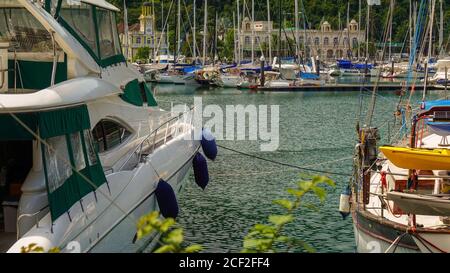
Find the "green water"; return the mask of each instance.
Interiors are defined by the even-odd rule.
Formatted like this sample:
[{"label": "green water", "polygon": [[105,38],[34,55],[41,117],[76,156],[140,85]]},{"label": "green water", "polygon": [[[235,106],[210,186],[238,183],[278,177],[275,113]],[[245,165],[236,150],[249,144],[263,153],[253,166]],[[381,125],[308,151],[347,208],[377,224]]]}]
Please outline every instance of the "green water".
[{"label": "green water", "polygon": [[[231,89],[196,89],[192,87],[165,85],[155,86],[157,100],[163,108],[169,109],[171,102],[192,104],[195,96],[201,96],[204,104],[216,104],[225,109],[225,105],[251,104],[256,105],[280,105],[280,148],[275,152],[260,152],[258,141],[219,141],[221,145],[252,154],[282,162],[324,170],[351,174],[353,148],[355,144],[356,113],[359,112],[360,98],[362,98],[362,113],[366,112],[370,97],[369,93],[330,92],[300,93],[256,93]],[[192,173],[178,200],[181,213],[178,220],[185,229],[186,241],[191,244],[201,244],[206,252],[237,252],[241,250],[243,237],[254,224],[265,222],[268,215],[282,212],[278,207],[272,204],[272,200],[288,197],[285,190],[290,187],[294,187],[299,179],[299,171],[235,154],[219,149],[219,156],[215,162],[208,162],[211,181],[207,189],[203,191],[196,185]],[[320,211],[301,210],[296,213],[296,221],[286,227],[286,234],[291,237],[299,238],[309,243],[319,252],[355,252],[355,246],[351,219],[343,220],[338,211],[339,195],[350,180],[344,176],[329,176],[336,181],[337,187],[328,189],[328,200],[320,207]],[[398,129],[393,126],[393,113],[399,98],[394,94],[381,93],[377,98],[377,105],[374,116],[374,124],[380,126],[384,144],[390,131],[393,136]],[[418,102],[421,96],[413,96],[413,102]],[[429,98],[436,98],[443,94],[433,94]]]}]

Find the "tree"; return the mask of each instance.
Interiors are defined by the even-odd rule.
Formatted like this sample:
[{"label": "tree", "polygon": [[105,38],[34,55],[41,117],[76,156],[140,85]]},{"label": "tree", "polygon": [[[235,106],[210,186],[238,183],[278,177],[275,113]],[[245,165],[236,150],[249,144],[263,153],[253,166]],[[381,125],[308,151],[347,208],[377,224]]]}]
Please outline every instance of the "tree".
[{"label": "tree", "polygon": [[138,49],[136,54],[133,59],[134,61],[141,60],[148,60],[150,55],[150,48],[148,47],[143,47]]}]

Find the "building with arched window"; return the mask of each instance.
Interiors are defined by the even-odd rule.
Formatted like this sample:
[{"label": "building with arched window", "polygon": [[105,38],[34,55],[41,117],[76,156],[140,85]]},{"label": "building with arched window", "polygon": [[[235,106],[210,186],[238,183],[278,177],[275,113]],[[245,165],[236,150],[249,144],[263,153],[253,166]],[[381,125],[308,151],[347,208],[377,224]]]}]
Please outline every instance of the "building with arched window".
[{"label": "building with arched window", "polygon": [[[347,27],[342,30],[334,30],[332,26],[328,21],[324,21],[321,25],[319,29],[299,29],[299,43],[302,50],[301,55],[318,56],[322,59],[331,61],[337,58],[348,58],[357,57],[357,48],[359,44],[365,40],[365,33],[359,29],[359,25],[357,21],[351,20]],[[245,57],[251,56],[251,39],[253,30],[255,36],[255,40],[264,41],[264,45],[268,43],[268,36],[278,37],[279,30],[273,28],[273,22],[261,21],[254,21],[252,30],[252,21],[248,18],[244,18],[241,27],[241,31],[239,36]],[[286,45],[282,53],[283,56],[296,54],[291,52],[295,47],[295,28],[284,28],[282,32],[281,40],[286,41],[286,37],[289,38],[289,46],[284,42],[283,45]],[[260,56],[260,47],[255,42],[255,56]],[[273,56],[276,56],[277,47],[273,47]],[[306,40],[306,51],[305,49],[305,42]]]}]

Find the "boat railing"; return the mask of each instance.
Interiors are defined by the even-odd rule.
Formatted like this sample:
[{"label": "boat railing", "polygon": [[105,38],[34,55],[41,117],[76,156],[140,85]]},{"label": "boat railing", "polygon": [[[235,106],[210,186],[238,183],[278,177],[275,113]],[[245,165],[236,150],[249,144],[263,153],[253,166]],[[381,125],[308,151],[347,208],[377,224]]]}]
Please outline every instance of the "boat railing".
[{"label": "boat railing", "polygon": [[20,232],[20,221],[24,218],[30,218],[34,217],[35,218],[35,222],[36,228],[39,228],[39,220],[40,220],[38,216],[47,209],[50,207],[48,205],[34,213],[30,214],[22,214],[19,216],[18,217],[16,222],[17,240],[19,240]]},{"label": "boat railing", "polygon": [[[177,137],[181,134],[185,133],[192,128],[193,122],[193,116],[194,108],[190,108],[190,109],[173,117],[161,124],[154,130],[142,141],[137,145],[135,149],[127,158],[118,169],[119,172],[128,169],[134,169],[138,164],[142,162],[143,157],[151,154],[159,147],[166,144],[169,141]],[[137,162],[131,161],[133,160]]]}]

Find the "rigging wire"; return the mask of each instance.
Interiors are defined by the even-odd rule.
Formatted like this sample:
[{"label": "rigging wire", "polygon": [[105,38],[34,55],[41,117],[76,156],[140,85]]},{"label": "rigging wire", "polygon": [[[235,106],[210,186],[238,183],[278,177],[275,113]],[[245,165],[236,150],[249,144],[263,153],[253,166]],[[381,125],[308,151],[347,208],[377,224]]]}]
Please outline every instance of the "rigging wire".
[{"label": "rigging wire", "polygon": [[352,177],[352,175],[346,173],[334,172],[316,169],[305,167],[303,167],[291,164],[277,161],[254,155],[240,151],[227,147],[218,144],[217,146],[225,150],[226,150],[245,156],[256,159],[274,164],[283,166],[300,170],[315,173],[333,175],[348,177]]}]

